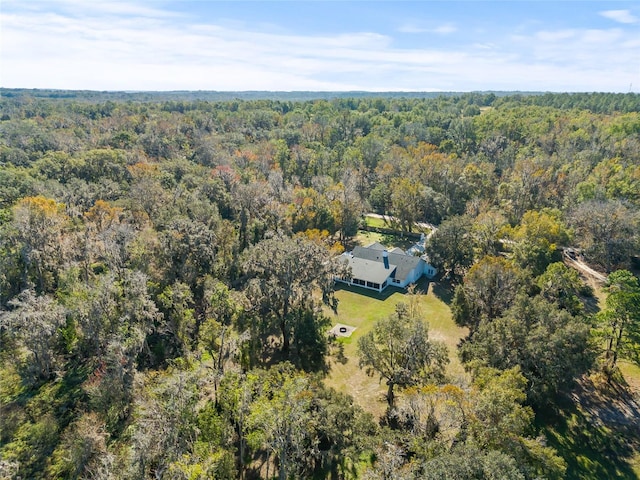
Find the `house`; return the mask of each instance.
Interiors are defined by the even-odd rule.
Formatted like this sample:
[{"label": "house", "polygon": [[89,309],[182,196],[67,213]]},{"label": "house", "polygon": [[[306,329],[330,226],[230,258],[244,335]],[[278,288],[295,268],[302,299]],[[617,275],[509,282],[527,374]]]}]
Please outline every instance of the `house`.
[{"label": "house", "polygon": [[353,251],[342,254],[339,258],[348,264],[351,274],[349,278],[336,278],[336,280],[351,285],[356,285],[381,292],[389,285],[405,288],[410,284],[417,282],[422,275],[432,278],[438,271],[429,264],[425,256],[419,256],[406,252],[398,247],[388,251],[382,244],[376,242],[366,247],[356,246]]}]

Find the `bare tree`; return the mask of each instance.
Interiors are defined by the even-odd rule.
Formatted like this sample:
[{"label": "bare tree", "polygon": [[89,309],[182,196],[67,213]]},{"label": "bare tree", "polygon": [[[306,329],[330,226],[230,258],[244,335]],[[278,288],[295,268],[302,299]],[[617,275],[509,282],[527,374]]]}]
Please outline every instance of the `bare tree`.
[{"label": "bare tree", "polygon": [[33,290],[25,290],[16,298],[10,301],[9,306],[14,307],[12,311],[0,313],[0,326],[7,329],[8,333],[18,339],[21,345],[29,351],[33,357],[33,364],[37,377],[46,380],[52,377],[56,361],[55,346],[59,333],[59,329],[65,324],[66,316],[65,309],[51,297],[47,295],[37,296]]}]

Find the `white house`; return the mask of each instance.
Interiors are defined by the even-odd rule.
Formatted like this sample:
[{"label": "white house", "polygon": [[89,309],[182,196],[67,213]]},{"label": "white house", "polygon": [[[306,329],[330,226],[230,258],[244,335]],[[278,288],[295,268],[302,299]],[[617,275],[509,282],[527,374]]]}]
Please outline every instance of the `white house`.
[{"label": "white house", "polygon": [[351,273],[350,278],[336,278],[336,280],[351,285],[356,285],[381,292],[389,285],[392,285],[403,288],[418,281],[422,274],[430,278],[436,276],[437,270],[427,262],[426,257],[409,254],[398,248],[387,251],[384,246],[377,242],[365,247],[355,247],[353,251],[341,255],[340,259],[347,263]]}]

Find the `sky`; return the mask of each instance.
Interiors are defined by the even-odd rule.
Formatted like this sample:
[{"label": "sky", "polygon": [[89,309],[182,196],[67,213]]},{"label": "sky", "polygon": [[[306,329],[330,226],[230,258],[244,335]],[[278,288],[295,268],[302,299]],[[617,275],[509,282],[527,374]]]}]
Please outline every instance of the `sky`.
[{"label": "sky", "polygon": [[37,88],[132,91],[206,90],[227,91],[267,90],[274,91],[572,91],[640,92],[640,1],[411,1],[230,1],[2,0],[0,4],[0,86],[11,88]]}]

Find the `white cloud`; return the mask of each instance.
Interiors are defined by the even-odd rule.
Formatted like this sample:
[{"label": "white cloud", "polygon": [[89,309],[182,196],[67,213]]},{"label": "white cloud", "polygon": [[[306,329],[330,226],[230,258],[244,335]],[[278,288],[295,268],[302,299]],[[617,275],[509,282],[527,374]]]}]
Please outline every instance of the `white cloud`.
[{"label": "white cloud", "polygon": [[455,25],[448,23],[439,26],[432,30],[434,33],[443,34],[449,34],[454,33],[458,31],[458,29]]},{"label": "white cloud", "polygon": [[417,25],[408,23],[401,26],[396,30],[401,33],[416,34],[427,33],[428,31],[426,28],[422,27],[418,27]]},{"label": "white cloud", "polygon": [[474,49],[487,50],[492,50],[496,49],[496,45],[492,43],[475,43],[471,45]]},{"label": "white cloud", "polygon": [[396,31],[403,33],[415,34],[428,33],[433,33],[437,34],[446,35],[454,33],[458,31],[458,29],[455,25],[450,23],[446,23],[433,27],[428,28],[419,26],[413,23],[406,23],[399,27]]},{"label": "white cloud", "polygon": [[634,70],[633,65],[640,65],[640,51],[633,48],[633,43],[628,43],[634,36],[619,29],[592,29],[552,31],[543,31],[537,32],[532,36],[522,36],[514,40],[521,51],[526,52],[537,62],[543,62],[548,61],[560,64],[564,64],[566,68],[600,68],[605,72],[615,69],[626,70],[632,74]]},{"label": "white cloud", "polygon": [[[115,90],[454,90],[515,90],[626,91],[629,84],[640,85],[640,50],[637,36],[621,29],[585,30],[578,29],[550,30],[528,33],[519,32],[517,36],[474,41],[466,48],[418,46],[411,48],[396,48],[392,37],[374,32],[359,32],[334,35],[310,35],[289,33],[283,29],[256,31],[241,24],[217,23],[189,23],[187,17],[170,13],[143,5],[67,0],[54,12],[29,8],[8,0],[12,8],[2,8],[0,37],[3,87]],[[452,32],[455,26],[442,24],[440,33]]]},{"label": "white cloud", "polygon": [[638,23],[640,19],[632,14],[629,10],[609,10],[605,11],[599,12],[602,17],[608,18],[617,22],[625,24],[629,24]]},{"label": "white cloud", "polygon": [[[36,0],[32,2],[34,9],[38,9],[39,6],[47,7],[54,5],[59,9],[68,13],[74,16],[93,15],[97,14],[119,16],[125,15],[145,17],[166,18],[175,18],[183,16],[176,12],[150,7],[148,2],[141,2],[134,0],[125,1],[111,0],[99,0],[95,1],[77,0],[62,0],[48,1]],[[155,5],[161,5],[163,1],[155,1]]]},{"label": "white cloud", "polygon": [[546,42],[558,42],[565,41],[572,38],[576,36],[577,32],[574,30],[562,30],[558,31],[540,31],[535,34],[536,38],[541,41]]}]

